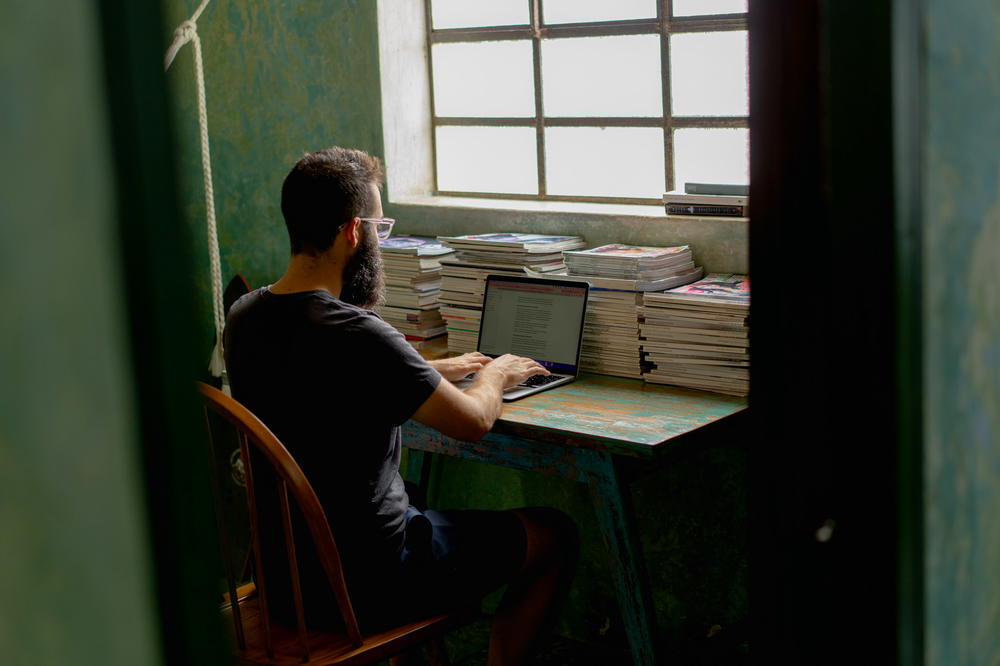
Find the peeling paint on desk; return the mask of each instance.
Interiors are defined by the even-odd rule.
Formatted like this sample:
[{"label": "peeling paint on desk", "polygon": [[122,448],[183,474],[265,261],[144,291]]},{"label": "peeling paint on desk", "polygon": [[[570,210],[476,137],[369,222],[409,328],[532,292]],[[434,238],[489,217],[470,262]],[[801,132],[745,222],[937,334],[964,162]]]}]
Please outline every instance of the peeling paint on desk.
[{"label": "peeling paint on desk", "polygon": [[640,381],[599,375],[584,374],[572,384],[505,405],[500,421],[530,425],[534,428],[641,445],[656,445],[745,409],[748,399],[720,395],[661,385],[648,385]]}]

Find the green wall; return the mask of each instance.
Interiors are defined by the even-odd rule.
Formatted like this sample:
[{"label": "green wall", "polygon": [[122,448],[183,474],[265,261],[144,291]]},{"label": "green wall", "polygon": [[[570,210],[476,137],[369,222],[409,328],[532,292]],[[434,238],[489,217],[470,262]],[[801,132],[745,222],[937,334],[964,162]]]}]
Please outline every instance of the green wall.
[{"label": "green wall", "polygon": [[115,194],[96,3],[27,2],[6,3],[0,29],[0,84],[4,92],[0,112],[0,140],[6,153],[0,165],[3,211],[0,226],[0,296],[4,309],[0,334],[0,600],[0,660],[5,664],[91,664],[128,666],[161,663],[131,369],[115,207]]},{"label": "green wall", "polygon": [[924,3],[926,100],[924,135],[924,333],[925,395],[926,663],[930,666],[986,666],[1000,663],[1000,380],[1000,293],[996,278],[1000,257],[1000,4],[995,0],[928,0]]},{"label": "green wall", "polygon": [[[289,169],[305,153],[336,144],[382,153],[374,2],[364,0],[327,2],[215,0],[209,4],[198,22],[202,42],[215,200],[224,283],[239,271],[254,287],[278,279],[288,257],[288,242],[280,212],[280,186]],[[193,45],[186,45],[167,73],[175,105],[183,214],[196,240],[194,278],[203,297],[201,307],[207,361],[213,338],[203,184],[197,116]],[[168,26],[175,26],[190,16],[200,2],[163,2]],[[164,51],[172,39],[164,34]]]},{"label": "green wall", "polygon": [[[220,0],[211,3],[199,21],[204,48],[211,145],[224,281],[238,271],[255,287],[278,278],[287,256],[287,242],[280,214],[280,185],[288,169],[302,153],[335,144],[358,147],[382,155],[377,33],[375,2],[275,2]],[[727,627],[746,616],[746,507],[744,499],[745,452],[735,443],[712,451],[695,453],[670,469],[637,483],[632,490],[654,585],[654,599],[662,635],[676,645],[692,636],[704,636],[712,625]],[[556,506],[569,512],[580,524],[584,539],[583,563],[560,629],[576,638],[622,644],[623,637],[610,570],[585,487],[573,483],[455,460],[436,461],[430,498],[439,506],[497,508],[531,504]],[[188,45],[169,70],[180,140],[177,146],[185,216],[198,243],[195,255],[200,264],[194,278],[200,286],[206,363],[212,339],[202,183],[192,54]],[[445,214],[435,227],[436,211],[386,207],[399,218],[400,231],[431,233],[502,228],[503,216],[465,211]],[[545,231],[573,230],[589,223],[568,214],[538,218]],[[623,219],[621,241],[655,242],[657,235],[640,229],[636,220]],[[729,267],[746,270],[746,248],[727,237]],[[184,8],[173,2],[164,3],[171,26],[185,19],[197,4],[192,0]],[[614,229],[591,227],[601,243],[615,235]],[[506,217],[512,229],[527,225],[525,215]]]}]

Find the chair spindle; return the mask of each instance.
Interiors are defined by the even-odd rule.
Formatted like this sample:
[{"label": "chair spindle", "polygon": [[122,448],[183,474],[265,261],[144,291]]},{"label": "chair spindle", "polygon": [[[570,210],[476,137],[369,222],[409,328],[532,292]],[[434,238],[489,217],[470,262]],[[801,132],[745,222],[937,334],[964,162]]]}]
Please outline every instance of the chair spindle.
[{"label": "chair spindle", "polygon": [[296,550],[286,483],[282,478],[279,483],[279,495],[289,567],[294,599],[298,631],[303,663],[309,662],[309,650],[299,573],[297,563]]},{"label": "chair spindle", "polygon": [[269,609],[259,533],[259,522],[258,509],[255,496],[253,472],[249,452],[248,442],[246,434],[241,431],[239,435],[239,441],[241,454],[245,467],[248,502],[255,566],[255,580],[261,601],[260,610],[261,621],[264,631],[265,648],[268,657],[273,658],[274,654],[270,624]]},{"label": "chair spindle", "polygon": [[204,407],[205,420],[208,433],[210,476],[217,526],[219,533],[230,604],[233,615],[234,628],[240,649],[246,649],[246,643],[241,611],[237,594],[237,587],[234,573],[232,567],[232,551],[226,527],[222,495],[217,475],[216,460],[217,460],[208,408]]}]

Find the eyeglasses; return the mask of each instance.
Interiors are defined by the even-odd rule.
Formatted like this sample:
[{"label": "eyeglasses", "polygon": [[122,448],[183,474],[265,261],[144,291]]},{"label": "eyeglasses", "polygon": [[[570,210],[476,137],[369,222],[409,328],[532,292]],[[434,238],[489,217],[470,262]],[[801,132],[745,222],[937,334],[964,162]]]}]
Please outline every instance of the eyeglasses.
[{"label": "eyeglasses", "polygon": [[359,218],[359,221],[373,223],[377,232],[377,236],[380,240],[384,240],[390,237],[395,220],[391,218],[380,217],[382,218]]}]

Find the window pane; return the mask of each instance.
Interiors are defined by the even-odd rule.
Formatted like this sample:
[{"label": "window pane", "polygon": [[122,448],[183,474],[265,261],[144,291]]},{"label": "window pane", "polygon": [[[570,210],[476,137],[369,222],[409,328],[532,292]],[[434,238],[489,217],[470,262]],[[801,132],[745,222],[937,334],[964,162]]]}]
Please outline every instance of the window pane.
[{"label": "window pane", "polygon": [[659,35],[636,35],[632,36],[569,38],[542,41],[542,64],[543,102],[545,115],[550,117],[573,116],[662,116],[662,92],[659,43]]},{"label": "window pane", "polygon": [[747,31],[728,32],[676,34],[670,37],[670,60],[673,115],[680,116],[743,116],[748,114],[748,78]]},{"label": "window pane", "polygon": [[531,117],[535,116],[533,78],[532,47],[530,41],[514,41],[434,44],[432,50],[435,111],[438,116],[505,117]]},{"label": "window pane", "polygon": [[616,0],[612,3],[605,0],[546,0],[543,4],[543,21],[548,24],[586,22],[646,18],[652,18],[656,16],[656,0]]},{"label": "window pane", "polygon": [[744,13],[748,11],[748,0],[673,0],[673,16],[680,16],[705,15],[715,14]]},{"label": "window pane", "polygon": [[511,127],[445,126],[436,128],[436,144],[438,188],[445,191],[489,192],[527,194],[537,194],[537,176],[536,133],[534,128]]},{"label": "window pane", "polygon": [[433,0],[431,3],[432,27],[438,29],[512,25],[525,25],[529,23],[528,4],[525,0]]},{"label": "window pane", "polygon": [[549,194],[623,197],[660,198],[664,190],[664,150],[663,131],[658,128],[547,128],[545,138],[547,187]]},{"label": "window pane", "polygon": [[745,129],[699,129],[679,129],[674,131],[675,173],[675,190],[682,191],[686,182],[699,182],[737,184],[749,184],[749,131]]}]

